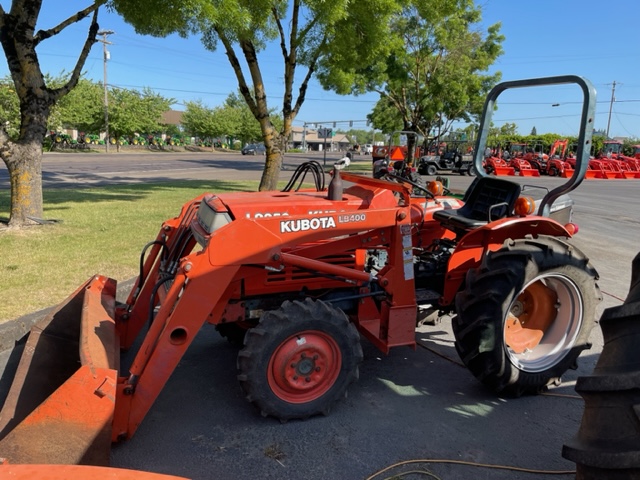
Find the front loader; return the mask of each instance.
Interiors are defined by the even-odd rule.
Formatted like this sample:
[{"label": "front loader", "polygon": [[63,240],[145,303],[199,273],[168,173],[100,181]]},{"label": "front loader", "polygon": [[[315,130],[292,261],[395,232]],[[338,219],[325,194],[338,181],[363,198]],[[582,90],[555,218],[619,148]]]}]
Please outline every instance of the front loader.
[{"label": "front loader", "polygon": [[[538,392],[559,379],[587,347],[598,297],[597,274],[585,256],[567,241],[577,229],[569,220],[553,213],[554,202],[580,184],[586,170],[595,106],[595,90],[582,77],[566,76],[502,83],[489,92],[474,161],[479,173],[495,99],[504,89],[561,83],[577,83],[584,95],[577,165],[572,178],[537,201],[522,195],[521,185],[481,173],[462,199],[444,193],[436,181],[426,189],[401,176],[390,181],[342,172],[337,164],[329,188],[276,192],[204,194],[186,203],[177,217],[164,222],[156,238],[143,249],[139,278],[123,304],[115,301],[116,281],[99,275],[89,280],[32,331],[0,417],[0,455],[10,463],[107,463],[109,443],[131,438],[203,324],[214,324],[221,334],[242,345],[237,362],[239,383],[248,400],[264,415],[286,420],[327,413],[357,378],[362,356],[361,335],[385,353],[396,346],[416,347],[415,327],[426,311],[452,314],[456,348],[463,362],[483,384],[504,396]],[[120,369],[118,352],[140,346],[129,368]]]}]

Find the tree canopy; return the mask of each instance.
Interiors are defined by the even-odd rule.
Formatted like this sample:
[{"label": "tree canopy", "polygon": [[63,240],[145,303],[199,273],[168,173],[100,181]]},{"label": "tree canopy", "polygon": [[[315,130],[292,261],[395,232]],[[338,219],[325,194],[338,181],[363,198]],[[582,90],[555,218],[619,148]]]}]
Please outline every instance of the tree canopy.
[{"label": "tree canopy", "polygon": [[97,133],[104,129],[104,89],[102,84],[94,82],[85,78],[80,78],[76,87],[72,90],[56,104],[51,114],[49,121],[49,129],[54,131],[69,127],[78,129],[79,131]]},{"label": "tree canopy", "polygon": [[502,52],[499,24],[491,25],[484,34],[480,31],[481,11],[471,0],[414,0],[405,4],[401,12],[391,18],[388,40],[390,54],[369,65],[357,64],[344,75],[335,75],[333,65],[320,69],[319,76],[324,85],[343,93],[377,92],[382,96],[369,117],[375,127],[387,133],[397,130],[412,131],[426,138],[443,136],[456,120],[469,121],[481,113],[486,92],[499,80],[500,75],[487,73],[489,67]]},{"label": "tree canopy", "polygon": [[162,113],[168,110],[173,101],[146,88],[141,91],[125,89],[112,89],[109,93],[109,126],[110,136],[118,138],[136,133],[152,133],[161,131]]},{"label": "tree canopy", "polygon": [[[157,132],[166,129],[162,122],[162,113],[169,109],[174,100],[156,93],[147,88],[143,90],[108,88],[110,136],[117,139],[122,136]],[[59,131],[66,129],[76,129],[81,132],[97,134],[105,130],[104,103],[104,85],[81,77],[76,87],[53,106],[48,121],[48,130]],[[11,78],[0,79],[0,121],[5,122],[7,132],[11,132],[17,139],[20,113],[19,99],[12,87]],[[49,80],[49,84],[61,84],[64,80],[64,74]]]},{"label": "tree canopy", "polygon": [[[304,103],[309,81],[315,74],[321,63],[326,66],[336,63],[349,68],[354,63],[369,65],[386,56],[388,27],[391,16],[400,10],[401,0],[291,0],[285,1],[257,0],[113,0],[111,4],[140,33],[161,36],[176,33],[185,36],[194,34],[200,35],[205,46],[212,50],[220,46],[224,49],[238,82],[239,91],[254,118],[258,121],[267,151],[265,166],[259,189],[276,189],[285,146],[292,130],[292,123]],[[279,45],[283,63],[283,91],[270,94],[282,98],[278,111],[282,120],[281,127],[273,120],[273,110],[269,102],[261,67],[261,55],[268,42]]]}]

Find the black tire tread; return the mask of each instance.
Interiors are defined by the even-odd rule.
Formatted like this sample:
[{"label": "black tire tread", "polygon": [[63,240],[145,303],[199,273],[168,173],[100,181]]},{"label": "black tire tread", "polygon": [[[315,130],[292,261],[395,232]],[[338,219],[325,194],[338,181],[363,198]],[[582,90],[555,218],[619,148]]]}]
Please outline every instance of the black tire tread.
[{"label": "black tire tread", "polygon": [[[597,283],[598,275],[585,255],[563,239],[547,236],[531,237],[523,239],[506,241],[501,249],[485,256],[479,267],[468,272],[465,287],[456,297],[456,307],[457,315],[452,325],[456,341],[456,348],[462,361],[483,384],[498,393],[511,396],[517,396],[527,393],[537,393],[551,383],[556,383],[567,369],[572,368],[581,352],[590,347],[588,340],[590,332],[595,324],[595,307],[601,296]],[[564,271],[571,275],[582,290],[584,317],[582,325],[571,351],[554,365],[542,372],[534,373],[521,371],[510,362],[503,346],[503,321],[514,295],[521,291],[526,279],[534,278],[537,273],[555,269]]]},{"label": "black tire tread", "polygon": [[[245,346],[238,354],[237,364],[239,373],[238,379],[247,399],[257,407],[263,416],[272,416],[284,421],[292,419],[303,419],[316,414],[328,414],[333,404],[346,396],[348,386],[359,378],[359,365],[363,359],[363,353],[358,332],[345,313],[322,301],[307,298],[303,301],[285,301],[279,309],[265,312],[256,327],[249,330],[245,337]],[[297,404],[288,403],[276,396],[269,387],[266,371],[270,356],[275,348],[285,339],[297,332],[310,329],[321,330],[332,335],[342,350],[342,360],[341,371],[334,385],[321,397],[307,403]]]}]

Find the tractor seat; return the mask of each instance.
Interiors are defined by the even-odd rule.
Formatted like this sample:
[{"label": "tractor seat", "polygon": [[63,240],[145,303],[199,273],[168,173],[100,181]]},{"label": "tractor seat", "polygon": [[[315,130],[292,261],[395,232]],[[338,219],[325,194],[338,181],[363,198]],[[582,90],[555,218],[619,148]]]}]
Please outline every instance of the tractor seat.
[{"label": "tractor seat", "polygon": [[515,203],[521,192],[521,186],[514,182],[492,177],[478,177],[471,185],[464,198],[465,205],[458,209],[447,209],[434,212],[433,217],[437,220],[446,228],[455,232],[465,231],[483,226],[491,221],[497,220],[510,215],[513,211]]}]

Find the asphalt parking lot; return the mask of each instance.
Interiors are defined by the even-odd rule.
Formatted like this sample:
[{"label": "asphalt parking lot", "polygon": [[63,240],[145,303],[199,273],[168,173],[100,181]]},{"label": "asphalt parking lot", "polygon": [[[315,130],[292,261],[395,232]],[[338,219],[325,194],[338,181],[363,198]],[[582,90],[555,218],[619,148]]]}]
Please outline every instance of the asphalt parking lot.
[{"label": "asphalt parking lot", "polygon": [[[593,347],[582,355],[578,369],[569,371],[562,384],[543,395],[501,399],[488,391],[461,365],[456,353],[449,322],[445,319],[434,326],[423,326],[417,331],[418,349],[397,348],[385,357],[363,338],[364,357],[359,381],[351,386],[348,397],[336,405],[330,415],[283,423],[262,416],[244,399],[236,378],[236,350],[208,326],[202,329],[132,440],[114,446],[111,455],[111,466],[171,474],[196,479],[383,479],[388,478],[493,479],[528,479],[549,478],[543,471],[572,471],[576,466],[561,457],[562,445],[578,431],[584,403],[573,389],[578,376],[591,373],[603,346],[599,327],[592,332]],[[620,200],[636,198],[640,182],[631,180],[586,181],[571,196],[576,201],[574,219],[582,228],[573,243],[587,254],[600,273],[604,299],[597,311],[619,304],[629,288],[630,264],[638,249],[640,220],[634,203]],[[160,177],[201,178],[205,171],[215,179],[228,174],[243,178],[261,173],[250,165],[233,170],[233,162],[217,169],[213,164],[232,160],[202,157],[199,166],[192,156],[183,161],[197,165],[190,172],[179,157],[175,169],[142,173],[142,168],[129,172],[107,168],[86,175],[93,183],[112,175],[122,181],[133,175],[140,179]],[[58,182],[81,181],[80,173],[57,173],[59,158],[44,163]],[[451,188],[463,189],[471,182],[469,177],[451,176]],[[482,466],[488,465],[534,469],[535,473]],[[558,179],[543,178],[538,181],[547,188],[557,185]],[[0,380],[0,400],[6,383]],[[391,470],[375,474],[390,465]],[[5,350],[0,360],[9,358]]]}]

